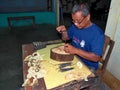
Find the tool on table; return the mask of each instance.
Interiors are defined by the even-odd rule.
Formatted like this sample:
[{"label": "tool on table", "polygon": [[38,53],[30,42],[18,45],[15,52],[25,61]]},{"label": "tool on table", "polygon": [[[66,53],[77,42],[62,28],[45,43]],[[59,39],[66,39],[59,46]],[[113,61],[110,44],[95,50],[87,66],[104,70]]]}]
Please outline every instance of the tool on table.
[{"label": "tool on table", "polygon": [[43,42],[39,41],[35,42],[32,43],[34,47],[35,50],[41,49],[46,47],[46,45],[53,44],[57,44],[62,42],[62,40],[54,40],[52,41],[47,41]]},{"label": "tool on table", "polygon": [[65,63],[59,64],[59,67],[62,68],[69,66],[73,65],[72,64],[70,61],[69,63]]},{"label": "tool on table", "polygon": [[63,72],[68,71],[73,69],[75,68],[71,67],[69,68],[61,68],[60,71]]},{"label": "tool on table", "polygon": [[72,66],[72,63],[70,61],[69,63],[65,63],[59,64],[59,70],[62,72],[68,71],[74,69]]}]

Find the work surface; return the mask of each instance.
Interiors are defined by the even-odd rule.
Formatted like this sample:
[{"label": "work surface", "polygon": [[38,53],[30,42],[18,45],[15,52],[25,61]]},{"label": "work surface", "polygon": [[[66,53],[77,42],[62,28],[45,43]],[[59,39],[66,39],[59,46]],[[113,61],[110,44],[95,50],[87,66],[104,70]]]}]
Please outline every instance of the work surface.
[{"label": "work surface", "polygon": [[[76,85],[78,89],[86,87],[90,85],[94,82],[94,77],[92,77],[90,76],[94,74],[79,60],[76,56],[74,56],[74,60],[72,62],[71,60],[72,66],[74,69],[68,71],[62,72],[59,70],[59,64],[65,63],[67,62],[61,62],[53,60],[50,57],[50,49],[57,46],[62,45],[63,45],[63,43],[61,44],[55,44],[49,45],[45,48],[38,50],[37,51],[42,57],[42,64],[41,62],[42,67],[46,72],[46,73],[43,78],[39,80],[40,82],[39,84],[43,84],[42,87],[42,88],[44,87],[45,88],[41,90],[47,90],[45,89],[52,90],[50,89],[56,90],[54,89],[61,90],[66,90],[68,89],[68,87],[72,89],[70,90],[75,90],[73,89],[71,88],[75,88]],[[35,52],[33,48],[32,44],[28,45],[23,45],[23,58],[24,58],[29,55],[30,55],[34,52]],[[26,77],[28,73],[28,71],[27,71],[29,67],[23,62],[23,70],[24,80],[26,80]],[[25,87],[26,90],[35,90],[35,87],[38,88],[39,85],[38,86],[29,87]],[[79,62],[82,66],[78,67],[77,63]],[[66,88],[67,86],[67,89]]]}]

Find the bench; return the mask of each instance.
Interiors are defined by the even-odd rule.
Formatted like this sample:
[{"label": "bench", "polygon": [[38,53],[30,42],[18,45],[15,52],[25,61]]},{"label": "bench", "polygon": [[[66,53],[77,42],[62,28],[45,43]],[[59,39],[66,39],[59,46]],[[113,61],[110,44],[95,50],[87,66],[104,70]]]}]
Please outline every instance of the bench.
[{"label": "bench", "polygon": [[21,16],[17,17],[9,17],[7,18],[8,22],[8,28],[11,29],[13,28],[11,27],[13,27],[11,22],[15,20],[15,21],[26,20],[32,20],[32,25],[35,26],[35,17],[33,16]]}]

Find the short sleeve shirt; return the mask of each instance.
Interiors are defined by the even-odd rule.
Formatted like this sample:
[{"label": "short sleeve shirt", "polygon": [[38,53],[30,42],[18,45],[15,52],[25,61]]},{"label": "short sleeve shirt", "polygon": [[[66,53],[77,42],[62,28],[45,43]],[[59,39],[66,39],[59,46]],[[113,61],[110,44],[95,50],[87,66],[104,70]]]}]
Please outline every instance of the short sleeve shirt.
[{"label": "short sleeve shirt", "polygon": [[[104,43],[104,34],[102,30],[95,24],[93,24],[89,27],[87,28],[79,29],[73,24],[68,30],[68,35],[69,37],[72,41],[72,43],[71,43],[74,47],[84,50],[88,52],[92,52],[97,55],[99,56],[103,56],[102,55]],[[98,69],[98,62],[94,62],[89,60],[87,60],[79,56],[79,57],[87,66],[94,67],[96,69]]]}]

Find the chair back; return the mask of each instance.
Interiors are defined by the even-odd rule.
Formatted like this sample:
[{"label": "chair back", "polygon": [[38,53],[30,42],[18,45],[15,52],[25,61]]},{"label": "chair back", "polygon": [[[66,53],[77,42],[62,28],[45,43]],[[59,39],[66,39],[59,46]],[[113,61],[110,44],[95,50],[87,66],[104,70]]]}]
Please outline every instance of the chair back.
[{"label": "chair back", "polygon": [[100,64],[101,66],[99,70],[103,71],[102,72],[102,74],[105,70],[107,66],[108,61],[112,52],[113,46],[114,48],[114,43],[116,43],[112,40],[111,40],[109,36],[105,35],[105,41],[103,51],[102,57],[100,61]]},{"label": "chair back", "polygon": [[[100,86],[101,87],[101,83],[102,83],[102,77],[103,77],[105,71],[106,70],[107,64],[108,62],[111,54],[112,52],[112,50],[114,46],[114,43],[115,43],[113,40],[111,40],[109,36],[105,35],[105,42],[104,43],[103,53],[102,54],[101,60],[99,61],[99,65],[100,65],[99,69],[95,73],[96,74],[96,78],[95,79],[96,79],[96,82],[94,82],[94,85],[91,86],[88,86],[86,90],[90,89],[89,90],[93,90],[94,88],[95,90],[101,90]],[[96,89],[95,88],[96,87]],[[95,87],[94,87],[95,86]]]}]

